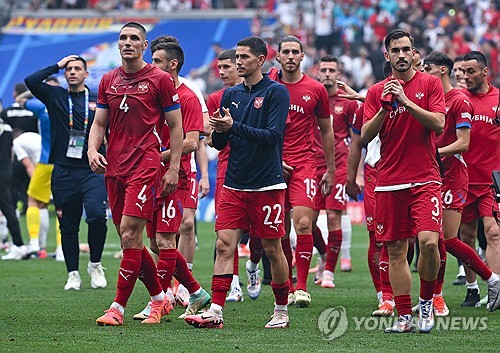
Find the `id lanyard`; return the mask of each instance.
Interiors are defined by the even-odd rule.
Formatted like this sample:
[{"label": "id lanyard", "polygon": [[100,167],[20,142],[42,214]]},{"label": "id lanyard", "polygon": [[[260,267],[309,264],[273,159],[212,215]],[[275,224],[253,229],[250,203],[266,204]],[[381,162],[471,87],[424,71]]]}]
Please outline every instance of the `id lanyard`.
[{"label": "id lanyard", "polygon": [[[87,88],[85,88],[85,106],[84,127],[84,133],[85,135],[88,127],[89,113],[89,92]],[[72,101],[70,92],[68,92],[68,96],[69,116],[69,121],[70,133],[73,129],[74,123],[73,102]]]}]

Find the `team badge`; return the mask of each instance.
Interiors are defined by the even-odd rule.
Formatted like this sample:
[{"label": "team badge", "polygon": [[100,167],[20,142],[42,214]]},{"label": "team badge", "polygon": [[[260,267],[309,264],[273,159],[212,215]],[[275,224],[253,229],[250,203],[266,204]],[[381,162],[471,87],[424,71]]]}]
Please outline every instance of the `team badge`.
[{"label": "team badge", "polygon": [[144,93],[148,91],[148,83],[146,82],[140,82],[138,85],[138,92],[140,93]]},{"label": "team badge", "polygon": [[379,234],[383,234],[384,230],[384,227],[382,223],[377,223],[376,228],[376,232]]},{"label": "team badge", "polygon": [[366,218],[366,222],[368,225],[372,225],[374,220],[373,217],[374,216],[367,216]]},{"label": "team badge", "polygon": [[263,103],[264,97],[256,97],[254,101],[254,107],[257,109],[261,108]]},{"label": "team badge", "polygon": [[88,106],[91,111],[95,111],[96,109],[96,102],[89,102]]},{"label": "team badge", "polygon": [[334,109],[335,114],[342,114],[343,110],[343,106],[335,106]]},{"label": "team badge", "polygon": [[311,100],[311,97],[309,95],[305,95],[301,98],[306,102],[309,102],[307,101]]},{"label": "team badge", "polygon": [[424,93],[422,92],[417,92],[415,95],[415,97],[419,99],[420,100],[424,97]]},{"label": "team badge", "polygon": [[57,217],[60,219],[61,219],[63,214],[62,209],[57,209],[56,212]]}]

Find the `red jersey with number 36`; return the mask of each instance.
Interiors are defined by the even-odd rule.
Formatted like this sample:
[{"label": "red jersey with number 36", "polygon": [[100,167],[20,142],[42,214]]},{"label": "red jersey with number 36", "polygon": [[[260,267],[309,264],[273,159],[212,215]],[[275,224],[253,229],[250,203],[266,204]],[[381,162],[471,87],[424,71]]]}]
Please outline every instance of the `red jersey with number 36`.
[{"label": "red jersey with number 36", "polygon": [[125,176],[130,175],[139,168],[150,168],[153,164],[158,167],[158,158],[160,151],[160,141],[157,126],[165,120],[163,113],[181,108],[172,76],[150,64],[146,64],[140,71],[132,74],[126,74],[122,67],[117,68],[107,73],[103,76],[99,85],[97,107],[108,110],[107,161],[107,176]]},{"label": "red jersey with number 36", "polygon": [[[434,131],[425,127],[400,104],[395,111],[387,112],[379,134],[381,141],[381,158],[378,165],[378,173],[377,186],[390,186],[415,183],[436,182],[441,181],[436,155],[436,135]],[[432,112],[445,114],[444,91],[440,80],[436,77],[416,71],[414,75],[404,86],[404,92],[407,98],[425,110]],[[381,107],[380,99],[384,84],[392,78],[388,78],[371,87],[368,91],[364,107],[364,124],[372,119],[378,112]]]}]

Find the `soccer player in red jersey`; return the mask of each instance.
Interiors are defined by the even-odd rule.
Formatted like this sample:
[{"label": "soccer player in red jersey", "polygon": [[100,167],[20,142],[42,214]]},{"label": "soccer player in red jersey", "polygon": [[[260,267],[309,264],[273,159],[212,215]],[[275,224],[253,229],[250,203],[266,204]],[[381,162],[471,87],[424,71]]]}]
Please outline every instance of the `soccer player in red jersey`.
[{"label": "soccer player in red jersey", "polygon": [[453,74],[456,88],[467,88],[464,78],[464,70],[462,66],[463,62],[463,56],[458,56],[454,58],[453,70]]},{"label": "soccer player in red jersey", "polygon": [[[486,262],[491,270],[498,274],[500,270],[500,228],[493,216],[493,212],[499,210],[499,205],[495,201],[490,187],[492,175],[492,170],[500,170],[500,127],[494,120],[499,111],[499,89],[488,83],[488,69],[486,57],[481,52],[473,51],[466,54],[463,59],[462,67],[464,71],[464,78],[467,89],[463,90],[474,107],[474,115],[472,119],[471,142],[469,149],[463,156],[468,166],[469,186],[460,229],[462,241],[474,248],[477,231],[477,218],[482,217],[487,242]],[[500,285],[492,286],[488,285],[488,303],[490,311],[496,310],[500,305]],[[466,269],[468,292],[474,290],[479,291],[474,274]]]},{"label": "soccer player in red jersey", "polygon": [[[219,55],[217,64],[220,78],[226,87],[209,95],[207,100],[207,104],[209,115],[212,116],[220,107],[222,96],[227,87],[232,87],[243,82],[243,78],[238,75],[236,63],[235,49],[228,49],[223,51]],[[219,152],[218,157],[216,181],[216,187],[214,195],[216,212],[217,212],[227,167],[230,146],[228,145]],[[238,251],[235,251],[233,273],[233,277],[230,291],[225,302],[239,302],[243,301],[243,294],[239,282],[239,260]]]},{"label": "soccer player in red jersey", "polygon": [[[99,86],[97,108],[95,120],[90,132],[88,156],[91,169],[97,173],[105,173],[108,195],[114,223],[120,236],[123,255],[120,265],[115,299],[105,314],[96,320],[98,325],[123,325],[123,316],[125,308],[139,274],[143,274],[142,279],[150,294],[152,303],[151,317],[157,322],[165,315],[170,304],[159,282],[155,264],[147,249],[143,247],[142,234],[147,221],[152,219],[154,202],[156,194],[168,195],[176,189],[177,185],[183,138],[180,105],[172,76],[143,61],[143,52],[148,46],[145,27],[135,22],[129,22],[122,27],[119,34],[118,47],[122,60],[122,66],[104,75]],[[171,152],[169,169],[162,178],[163,190],[159,191],[161,153],[158,127],[165,121],[170,131]],[[106,158],[97,151],[103,141],[106,131],[108,146]]]},{"label": "soccer player in red jersey", "polygon": [[[320,59],[318,71],[318,80],[324,85],[328,92],[330,109],[333,119],[333,126],[335,145],[335,182],[332,193],[326,197],[321,193],[315,193],[315,211],[313,225],[313,231],[314,243],[322,245],[323,239],[320,231],[316,224],[319,211],[325,209],[327,214],[328,233],[328,243],[326,249],[326,263],[321,278],[317,275],[317,284],[324,288],[334,288],[334,273],[338,257],[342,250],[341,263],[341,270],[351,270],[349,251],[345,250],[341,221],[350,225],[349,217],[346,213],[347,198],[345,192],[345,185],[347,174],[347,160],[349,148],[349,127],[352,123],[355,112],[358,106],[358,102],[338,96],[344,93],[337,85],[337,80],[340,74],[337,58],[328,55]],[[321,140],[320,130],[315,128],[316,160],[317,167],[316,176],[316,182],[319,183],[327,168]],[[346,229],[346,241],[349,250],[352,230]]]},{"label": "soccer player in red jersey", "polygon": [[[335,168],[335,147],[327,89],[322,84],[301,72],[301,61],[305,58],[302,43],[295,36],[286,36],[280,42],[276,60],[281,64],[282,70],[270,69],[269,77],[286,86],[290,94],[289,123],[285,132],[285,139],[283,153],[283,168],[288,187],[285,205],[287,224],[290,224],[290,212],[293,207],[293,225],[297,235],[297,242],[295,254],[297,265],[297,281],[293,300],[300,307],[308,307],[311,301],[310,295],[307,291],[307,278],[312,256],[313,244],[312,228],[314,215],[314,198],[318,189],[326,195],[331,193],[334,180]],[[317,185],[316,181],[316,161],[314,143],[315,120],[320,130],[322,146],[326,162],[326,171]],[[292,253],[288,236],[283,241],[283,246],[290,270],[289,276],[291,281],[291,267]]]},{"label": "soccer player in red jersey", "polygon": [[438,240],[441,232],[441,180],[436,155],[436,134],[443,132],[445,108],[443,88],[438,78],[411,69],[414,53],[413,42],[409,33],[399,28],[388,34],[384,42],[386,51],[385,57],[392,67],[392,76],[369,88],[364,109],[365,116],[361,136],[362,142],[369,143],[378,133],[381,141],[381,157],[378,167],[377,185],[375,189],[376,204],[385,206],[375,208],[376,237],[387,245],[389,256],[389,274],[399,318],[395,325],[386,329],[386,332],[410,332],[415,330],[411,312],[411,275],[406,257],[408,248],[408,238],[417,235],[420,246],[420,259],[418,265],[420,277],[420,293],[418,326],[421,332],[428,332],[434,327],[434,318],[432,302],[439,264]]},{"label": "soccer player in red jersey", "polygon": [[273,281],[271,285],[275,298],[275,306],[273,315],[265,328],[283,328],[289,325],[287,302],[289,286],[287,263],[281,247],[281,237],[285,236],[284,217],[285,184],[282,167],[282,153],[285,125],[287,120],[289,104],[289,95],[285,87],[263,76],[261,69],[267,55],[266,43],[258,37],[248,37],[238,42],[236,50],[236,63],[239,76],[245,78],[243,83],[226,89],[221,100],[220,110],[215,112],[210,119],[210,124],[214,129],[212,139],[214,147],[220,150],[230,143],[231,148],[215,226],[218,238],[216,247],[217,253],[212,280],[212,304],[207,312],[197,315],[189,315],[184,318],[187,323],[196,327],[215,328],[223,328],[223,309],[232,278],[234,262],[234,253],[244,229],[250,231],[261,238],[264,249],[270,260]]}]

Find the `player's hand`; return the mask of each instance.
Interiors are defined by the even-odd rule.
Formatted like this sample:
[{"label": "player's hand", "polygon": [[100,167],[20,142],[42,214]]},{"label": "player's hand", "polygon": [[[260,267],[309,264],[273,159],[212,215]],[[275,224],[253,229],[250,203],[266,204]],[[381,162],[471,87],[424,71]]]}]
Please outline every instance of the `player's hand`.
[{"label": "player's hand", "polygon": [[352,199],[356,201],[358,201],[358,195],[361,194],[361,189],[359,185],[354,181],[347,180],[346,183],[346,192],[348,196]]},{"label": "player's hand", "polygon": [[178,181],[178,172],[174,172],[173,169],[168,169],[167,171],[162,178],[162,189],[161,196],[167,196],[175,191],[177,187]]},{"label": "player's hand", "polygon": [[320,181],[319,186],[323,195],[326,196],[330,195],[332,192],[333,187],[334,183],[334,172],[329,172],[327,171],[322,177]]},{"label": "player's hand", "polygon": [[404,106],[409,102],[409,100],[406,96],[404,92],[403,87],[399,81],[400,80],[394,79],[385,83],[383,92],[382,96],[386,95],[387,94],[392,94],[396,99],[396,100]]},{"label": "player's hand", "polygon": [[94,149],[90,150],[90,148],[87,153],[88,157],[89,164],[93,172],[97,174],[102,174],[106,172],[108,163],[105,157]]},{"label": "player's hand", "polygon": [[61,59],[57,64],[60,69],[64,68],[67,64],[68,62],[76,60],[78,57],[78,55],[70,55]]},{"label": "player's hand", "polygon": [[288,165],[283,161],[282,163],[283,173],[284,178],[286,179],[290,177],[292,172],[294,168]]},{"label": "player's hand", "polygon": [[339,97],[345,98],[351,100],[357,100],[364,101],[366,97],[360,94],[356,91],[353,89],[343,81],[339,80],[336,81],[338,87],[342,89],[347,93],[343,94],[338,94]]},{"label": "player's hand", "polygon": [[217,132],[225,132],[229,131],[233,124],[233,120],[230,114],[229,109],[223,107],[224,115],[225,113],[224,117],[221,116],[219,110],[215,111],[213,115],[209,119],[209,125]]},{"label": "player's hand", "polygon": [[209,182],[208,177],[201,177],[200,181],[199,182],[199,197],[202,198],[203,198],[209,194],[210,190],[210,186]]}]

